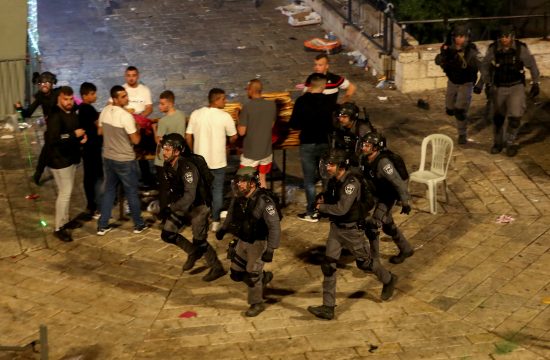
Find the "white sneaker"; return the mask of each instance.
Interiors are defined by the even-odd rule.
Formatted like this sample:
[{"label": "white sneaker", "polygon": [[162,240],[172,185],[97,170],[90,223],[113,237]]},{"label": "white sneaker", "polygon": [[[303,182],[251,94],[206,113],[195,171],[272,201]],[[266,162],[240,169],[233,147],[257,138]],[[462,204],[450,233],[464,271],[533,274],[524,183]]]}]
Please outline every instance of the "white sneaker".
[{"label": "white sneaker", "polygon": [[220,229],[221,225],[219,221],[215,221],[213,222],[212,222],[211,226],[211,230],[212,232],[216,232]]}]

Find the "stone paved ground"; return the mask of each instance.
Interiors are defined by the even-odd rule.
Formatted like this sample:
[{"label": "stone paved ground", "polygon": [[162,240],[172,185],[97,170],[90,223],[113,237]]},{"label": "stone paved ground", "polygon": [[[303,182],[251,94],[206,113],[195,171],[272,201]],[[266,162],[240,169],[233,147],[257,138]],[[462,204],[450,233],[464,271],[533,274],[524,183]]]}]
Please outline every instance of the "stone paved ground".
[{"label": "stone paved ground", "polygon": [[[337,318],[329,322],[315,319],[304,309],[321,301],[321,271],[312,263],[323,245],[328,228],[327,223],[312,224],[299,222],[294,215],[303,209],[303,191],[297,191],[294,201],[285,210],[282,247],[269,267],[276,275],[268,293],[269,308],[257,318],[245,318],[242,314],[246,308],[245,287],[225,277],[212,284],[202,283],[203,263],[193,272],[181,274],[180,267],[186,256],[160,240],[158,228],[135,236],[128,221],[102,238],[95,235],[92,222],[74,231],[74,243],[60,243],[51,236],[52,227],[41,228],[39,219],[53,224],[55,190],[52,180],[39,188],[27,183],[38,148],[36,141],[41,129],[34,127],[0,142],[1,181],[0,218],[3,234],[0,244],[0,344],[23,345],[37,337],[38,324],[48,325],[52,359],[403,359],[550,359],[550,309],[544,302],[550,295],[550,161],[548,136],[550,127],[550,80],[543,79],[543,94],[536,104],[530,103],[518,157],[489,156],[490,129],[483,118],[483,100],[475,97],[469,145],[456,148],[449,175],[449,203],[440,202],[439,215],[429,215],[422,186],[410,186],[414,197],[412,214],[394,216],[418,252],[400,266],[387,265],[399,277],[398,290],[391,302],[379,302],[380,284],[371,276],[366,276],[347,261],[339,272]],[[268,91],[291,90],[310,72],[312,53],[303,52],[302,40],[324,34],[320,26],[293,28],[286,24],[286,18],[272,10],[283,1],[267,0],[258,10],[249,2],[125,0],[107,17],[100,1],[74,2],[63,0],[40,2],[41,47],[44,53],[44,68],[56,72],[60,80],[77,88],[82,81],[93,80],[100,88],[100,104],[105,103],[109,87],[123,81],[121,76],[127,64],[137,65],[155,95],[165,88],[174,89],[180,105],[187,113],[203,104],[208,89],[218,85],[242,100],[245,81],[260,74]],[[418,165],[421,139],[429,133],[440,132],[455,137],[452,121],[443,114],[443,91],[404,95],[396,91],[373,89],[374,80],[362,70],[348,65],[346,55],[334,56],[333,70],[348,75],[358,86],[357,101],[368,108],[374,123],[386,133],[391,147],[402,153],[411,169]],[[290,176],[301,177],[296,149],[288,151]],[[73,197],[73,215],[81,211],[85,202],[80,188]],[[396,249],[386,237],[381,248],[384,264]],[[0,359],[33,359],[37,355],[0,352]],[[414,105],[419,97],[428,99],[432,108],[425,112]],[[495,224],[496,218],[504,213],[515,218],[511,224]],[[23,197],[36,191],[41,197],[33,203]],[[223,254],[227,243],[214,241],[219,253]],[[186,312],[195,312],[197,317],[179,317]],[[388,102],[379,102],[378,95],[389,96]]]}]

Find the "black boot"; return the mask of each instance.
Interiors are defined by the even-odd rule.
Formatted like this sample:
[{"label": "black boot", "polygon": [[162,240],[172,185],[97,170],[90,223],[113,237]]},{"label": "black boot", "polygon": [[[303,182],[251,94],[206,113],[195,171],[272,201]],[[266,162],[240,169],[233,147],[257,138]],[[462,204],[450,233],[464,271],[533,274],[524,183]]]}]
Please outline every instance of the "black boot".
[{"label": "black boot", "polygon": [[494,144],[491,149],[490,152],[492,154],[497,154],[501,152],[503,148],[503,146],[499,144]]},{"label": "black boot", "polygon": [[317,317],[322,319],[331,320],[334,318],[334,307],[332,306],[320,305],[322,306],[309,306],[307,309],[308,311]]},{"label": "black boot", "polygon": [[515,157],[513,156],[517,155],[518,150],[518,146],[516,145],[508,145],[506,148],[506,155],[509,157]]},{"label": "black boot", "polygon": [[396,283],[398,279],[397,275],[390,273],[391,277],[390,281],[386,284],[383,285],[383,287],[381,295],[381,299],[385,301],[390,299],[394,292]]},{"label": "black boot", "polygon": [[408,252],[404,252],[400,250],[399,254],[394,256],[390,257],[389,262],[393,264],[400,264],[404,262],[406,258],[410,257],[414,254],[414,250],[412,249]]},{"label": "black boot", "polygon": [[212,267],[208,273],[204,276],[203,276],[202,280],[206,282],[210,282],[215,280],[225,275],[227,272],[223,267],[221,264],[220,265]]},{"label": "black boot", "polygon": [[67,230],[67,229],[63,227],[56,231],[54,231],[54,236],[58,238],[60,240],[64,242],[72,242],[73,240],[71,235]]},{"label": "black boot", "polygon": [[206,250],[203,246],[196,246],[188,255],[188,257],[186,261],[182,267],[182,270],[185,271],[192,269],[197,261],[202,257]]},{"label": "black boot", "polygon": [[245,312],[245,316],[250,317],[254,317],[258,315],[265,310],[265,305],[262,303],[256,303],[258,304],[254,304],[250,305],[249,309]]}]

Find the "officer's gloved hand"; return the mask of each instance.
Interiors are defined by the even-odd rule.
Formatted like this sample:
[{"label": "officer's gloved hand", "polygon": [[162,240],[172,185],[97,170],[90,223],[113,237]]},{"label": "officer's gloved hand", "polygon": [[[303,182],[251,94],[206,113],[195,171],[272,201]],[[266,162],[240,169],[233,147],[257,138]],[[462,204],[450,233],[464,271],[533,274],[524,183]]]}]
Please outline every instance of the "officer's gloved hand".
[{"label": "officer's gloved hand", "polygon": [[215,234],[217,240],[221,241],[224,237],[226,233],[226,230],[222,228],[218,230],[217,230]]},{"label": "officer's gloved hand", "polygon": [[540,92],[539,84],[537,83],[533,83],[530,90],[529,95],[530,98],[535,98]]},{"label": "officer's gloved hand", "polygon": [[401,212],[399,213],[403,214],[407,214],[407,215],[409,214],[411,210],[411,206],[407,204],[403,204],[402,207]]},{"label": "officer's gloved hand", "polygon": [[274,250],[268,248],[263,254],[261,258],[262,261],[264,262],[268,262],[268,263],[272,262],[274,253]]},{"label": "officer's gloved hand", "polygon": [[480,86],[476,85],[475,87],[474,85],[473,92],[476,94],[481,94],[482,90],[482,86]]}]

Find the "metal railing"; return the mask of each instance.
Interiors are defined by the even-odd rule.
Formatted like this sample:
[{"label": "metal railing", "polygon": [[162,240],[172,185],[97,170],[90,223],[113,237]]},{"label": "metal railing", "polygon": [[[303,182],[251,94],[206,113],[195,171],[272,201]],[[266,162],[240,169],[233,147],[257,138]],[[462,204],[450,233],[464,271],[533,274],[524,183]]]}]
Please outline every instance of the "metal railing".
[{"label": "metal railing", "polygon": [[[394,49],[401,49],[407,45],[411,45],[408,39],[413,39],[407,32],[407,27],[412,25],[443,24],[444,26],[443,32],[447,32],[450,24],[458,22],[469,22],[473,25],[478,22],[480,29],[484,29],[484,33],[473,38],[480,40],[494,39],[494,34],[487,30],[486,21],[492,21],[496,22],[526,19],[542,19],[542,30],[535,31],[538,33],[543,32],[543,39],[549,40],[550,13],[523,15],[509,16],[477,17],[400,21],[396,19],[394,12],[394,4],[385,0],[324,0],[324,3],[345,20],[344,26],[352,26],[357,30],[386,55],[393,55]],[[368,6],[378,12],[377,19],[373,19],[372,13],[370,16],[370,21],[366,21],[365,17],[368,12],[363,7]],[[395,24],[399,27],[394,29]],[[398,41],[399,45],[395,46]]]}]

